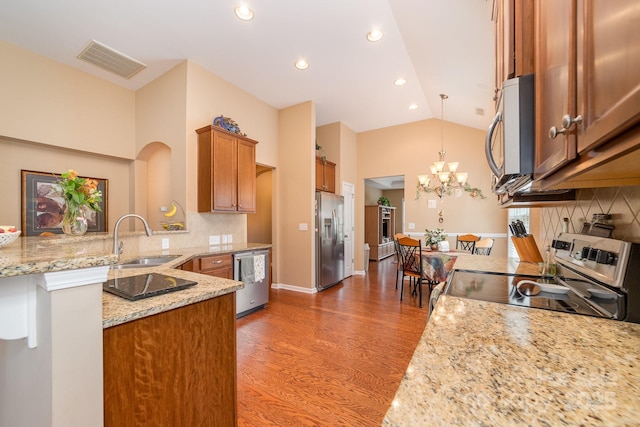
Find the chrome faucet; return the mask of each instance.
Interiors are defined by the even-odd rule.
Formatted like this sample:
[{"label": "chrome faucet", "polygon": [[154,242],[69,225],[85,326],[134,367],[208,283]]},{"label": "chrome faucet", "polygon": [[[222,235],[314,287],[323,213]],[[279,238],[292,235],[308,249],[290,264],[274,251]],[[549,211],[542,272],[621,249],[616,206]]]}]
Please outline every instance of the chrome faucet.
[{"label": "chrome faucet", "polygon": [[125,214],[119,218],[116,222],[114,229],[114,236],[113,251],[118,257],[118,262],[120,254],[123,252],[123,242],[118,243],[118,239],[119,225],[125,218],[132,217],[140,219],[143,223],[147,237],[152,235],[152,231],[146,220],[142,216],[135,214]]}]

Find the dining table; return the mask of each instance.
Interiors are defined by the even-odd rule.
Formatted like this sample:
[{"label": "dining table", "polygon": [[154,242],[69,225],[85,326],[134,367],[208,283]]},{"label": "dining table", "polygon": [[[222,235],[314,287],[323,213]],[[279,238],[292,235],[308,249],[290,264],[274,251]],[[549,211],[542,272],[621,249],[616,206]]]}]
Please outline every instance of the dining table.
[{"label": "dining table", "polygon": [[455,262],[459,255],[464,254],[463,252],[449,251],[445,252],[432,250],[428,248],[423,248],[421,252],[422,254],[423,280],[427,282],[430,285],[434,285],[446,281],[449,273],[453,270]]}]

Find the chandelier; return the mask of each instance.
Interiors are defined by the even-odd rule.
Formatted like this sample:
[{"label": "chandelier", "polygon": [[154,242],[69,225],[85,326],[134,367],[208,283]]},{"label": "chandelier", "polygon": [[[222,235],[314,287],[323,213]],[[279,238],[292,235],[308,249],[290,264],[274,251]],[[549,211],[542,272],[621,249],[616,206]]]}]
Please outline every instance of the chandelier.
[{"label": "chandelier", "polygon": [[430,167],[430,175],[424,174],[418,176],[418,181],[416,195],[416,199],[419,198],[420,192],[435,192],[441,199],[446,195],[452,195],[455,191],[456,195],[461,195],[463,190],[470,192],[472,197],[480,196],[484,198],[479,189],[473,188],[467,183],[468,173],[464,172],[458,172],[459,162],[445,162],[445,156],[443,131],[444,115],[444,100],[449,97],[445,94],[440,94],[441,102],[441,150],[439,153],[439,160],[433,163]]}]

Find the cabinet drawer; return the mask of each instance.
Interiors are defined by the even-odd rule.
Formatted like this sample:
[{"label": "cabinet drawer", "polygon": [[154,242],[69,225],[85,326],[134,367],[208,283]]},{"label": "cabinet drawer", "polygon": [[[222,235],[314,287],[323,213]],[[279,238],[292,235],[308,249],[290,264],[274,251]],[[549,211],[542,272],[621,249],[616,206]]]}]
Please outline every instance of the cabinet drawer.
[{"label": "cabinet drawer", "polygon": [[229,253],[224,255],[217,255],[201,257],[197,260],[197,264],[199,272],[206,273],[213,270],[228,269],[232,269],[232,257]]}]

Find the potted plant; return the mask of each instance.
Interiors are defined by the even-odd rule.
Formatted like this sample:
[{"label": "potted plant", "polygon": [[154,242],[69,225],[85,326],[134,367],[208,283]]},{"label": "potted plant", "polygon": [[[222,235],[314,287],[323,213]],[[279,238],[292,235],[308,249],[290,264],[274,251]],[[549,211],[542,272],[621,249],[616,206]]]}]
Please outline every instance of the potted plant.
[{"label": "potted plant", "polygon": [[444,229],[440,228],[437,228],[432,230],[425,229],[425,245],[430,247],[435,250],[439,249],[438,248],[438,244],[446,240],[447,235]]},{"label": "potted plant", "polygon": [[391,206],[389,199],[386,197],[383,196],[379,197],[377,201],[378,205],[387,206]]}]

